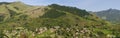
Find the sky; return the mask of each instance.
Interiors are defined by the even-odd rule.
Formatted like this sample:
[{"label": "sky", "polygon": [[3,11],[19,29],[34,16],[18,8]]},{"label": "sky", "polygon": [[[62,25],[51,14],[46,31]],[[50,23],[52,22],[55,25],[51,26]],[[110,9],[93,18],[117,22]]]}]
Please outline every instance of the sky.
[{"label": "sky", "polygon": [[0,2],[9,2],[20,1],[26,4],[33,5],[38,5],[38,6],[42,5],[46,6],[47,5],[53,4],[57,4],[69,6],[76,7],[82,9],[84,9],[88,11],[99,11],[108,9],[112,8],[113,9],[119,9],[120,11],[120,0],[0,0]]}]

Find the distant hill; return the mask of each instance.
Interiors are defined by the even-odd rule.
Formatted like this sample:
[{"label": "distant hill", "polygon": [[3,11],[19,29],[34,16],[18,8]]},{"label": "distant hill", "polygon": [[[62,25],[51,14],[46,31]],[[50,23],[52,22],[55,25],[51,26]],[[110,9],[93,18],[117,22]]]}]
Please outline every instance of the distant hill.
[{"label": "distant hill", "polygon": [[120,20],[120,10],[114,9],[107,9],[109,10],[105,10],[96,12],[96,15],[102,18],[103,19],[113,22],[119,22]]},{"label": "distant hill", "polygon": [[0,38],[6,38],[4,37],[15,38],[110,38],[114,37],[115,38],[119,38],[120,36],[120,32],[119,28],[113,28],[116,26],[111,26],[113,25],[109,22],[101,19],[95,15],[93,14],[91,14],[85,10],[80,9],[75,7],[65,6],[60,5],[56,4],[52,4],[47,6],[35,6],[27,5],[21,2],[12,2],[10,3],[4,2],[0,4],[0,31],[1,29],[0,34]]}]

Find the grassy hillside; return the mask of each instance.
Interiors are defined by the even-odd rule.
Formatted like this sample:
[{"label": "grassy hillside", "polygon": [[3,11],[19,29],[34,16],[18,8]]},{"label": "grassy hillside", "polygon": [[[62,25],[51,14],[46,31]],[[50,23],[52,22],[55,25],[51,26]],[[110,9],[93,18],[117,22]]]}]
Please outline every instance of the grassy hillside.
[{"label": "grassy hillside", "polygon": [[[112,26],[112,24],[110,22],[103,20],[96,16],[92,14],[90,14],[85,10],[79,9],[75,7],[63,6],[62,6],[55,4],[50,5],[46,6],[31,6],[24,4],[20,2],[11,2],[13,3],[5,4],[1,4],[0,8],[2,8],[0,12],[3,12],[1,13],[0,14],[0,38],[6,38],[4,37],[15,38],[119,38],[120,36],[120,32],[118,27],[117,26],[117,25]],[[115,28],[116,27],[118,28]]]}]

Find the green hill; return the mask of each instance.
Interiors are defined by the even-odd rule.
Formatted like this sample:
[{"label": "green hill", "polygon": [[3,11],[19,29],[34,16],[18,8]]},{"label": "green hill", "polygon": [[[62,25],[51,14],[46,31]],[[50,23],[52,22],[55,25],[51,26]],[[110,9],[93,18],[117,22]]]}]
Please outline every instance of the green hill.
[{"label": "green hill", "polygon": [[4,37],[15,38],[118,38],[120,37],[120,33],[119,28],[115,28],[116,26],[117,25],[113,26],[112,25],[110,22],[103,20],[96,16],[92,14],[90,14],[85,10],[79,9],[75,7],[65,6],[63,6],[55,4],[50,5],[46,6],[33,6],[27,5],[23,3],[19,2],[14,2],[7,4],[5,3],[1,3],[0,8],[1,8],[0,11],[1,12],[0,15],[0,38],[6,38]]}]

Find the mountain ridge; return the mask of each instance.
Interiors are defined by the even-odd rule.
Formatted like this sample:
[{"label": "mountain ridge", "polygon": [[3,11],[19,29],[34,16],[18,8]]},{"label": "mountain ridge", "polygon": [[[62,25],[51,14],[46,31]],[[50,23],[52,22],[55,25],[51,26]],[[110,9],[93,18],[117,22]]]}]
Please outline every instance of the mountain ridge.
[{"label": "mountain ridge", "polygon": [[106,10],[95,12],[97,16],[98,16],[103,19],[113,22],[119,22],[120,18],[119,19],[120,15],[119,17],[120,13],[120,10],[116,9],[109,9],[107,10]]}]

